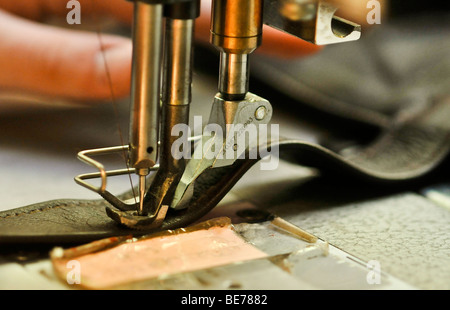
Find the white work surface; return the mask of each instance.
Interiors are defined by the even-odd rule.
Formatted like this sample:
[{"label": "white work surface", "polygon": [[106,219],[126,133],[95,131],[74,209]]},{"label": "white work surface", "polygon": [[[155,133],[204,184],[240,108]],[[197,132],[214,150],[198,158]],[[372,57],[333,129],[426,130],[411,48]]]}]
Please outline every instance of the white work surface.
[{"label": "white work surface", "polygon": [[[445,208],[446,197],[441,195],[434,201],[419,193],[406,192],[359,200],[318,205],[303,197],[301,186],[316,175],[314,170],[282,162],[277,171],[261,171],[257,165],[248,172],[210,215],[228,215],[233,218],[235,209],[263,206],[321,239],[309,252],[306,242],[269,229],[261,224],[236,224],[237,229],[245,239],[272,255],[290,252],[298,254],[289,257],[296,267],[288,273],[267,260],[215,268],[216,279],[210,276],[208,285],[178,277],[164,287],[150,281],[133,288],[265,289],[450,289],[450,240],[449,236],[450,210]],[[73,176],[93,170],[76,159],[77,152],[84,149],[120,145],[116,121],[111,104],[88,108],[65,108],[51,109],[44,107],[5,110],[0,113],[0,189],[1,193],[0,210],[6,210],[49,200],[65,198],[98,199],[97,195],[73,182]],[[44,259],[19,262],[0,256],[0,289],[72,289],[73,287],[56,279],[49,259]],[[197,115],[201,112],[206,120],[209,111],[202,108],[209,105],[215,93],[216,81],[196,73],[194,87],[194,100],[191,111]],[[276,102],[271,102],[275,108],[273,122],[280,124],[281,135],[314,141],[315,137],[303,129],[299,132],[293,116],[276,109]],[[333,199],[333,195],[351,197],[359,188],[336,189],[328,183],[319,195]],[[378,262],[381,269],[381,283],[372,283],[367,279],[371,271],[367,264],[370,260]],[[120,124],[127,140],[128,102],[119,102]],[[120,178],[108,185],[112,193],[122,193],[129,188],[128,178]],[[263,236],[268,233],[278,236],[283,242],[271,243]],[[208,277],[204,270],[191,273],[197,278]]]}]

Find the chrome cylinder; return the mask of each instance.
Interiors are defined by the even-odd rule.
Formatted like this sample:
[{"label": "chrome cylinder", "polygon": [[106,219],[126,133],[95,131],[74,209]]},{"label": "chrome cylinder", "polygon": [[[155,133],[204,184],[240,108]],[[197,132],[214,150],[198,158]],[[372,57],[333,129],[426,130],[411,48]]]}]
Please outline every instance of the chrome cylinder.
[{"label": "chrome cylinder", "polygon": [[154,166],[157,160],[158,153],[160,94],[160,83],[162,51],[163,13],[163,5],[159,4],[149,4],[142,2],[135,2],[134,6],[132,71],[131,94],[132,109],[130,127],[130,148],[129,163],[131,167],[136,168],[136,172],[140,175],[144,175],[148,174],[148,168]]},{"label": "chrome cylinder", "polygon": [[155,215],[164,203],[170,205],[172,200],[175,189],[185,169],[185,158],[178,158],[174,152],[180,151],[172,148],[175,141],[180,142],[180,139],[185,139],[185,146],[187,143],[189,134],[176,131],[173,135],[172,130],[176,125],[183,124],[187,127],[189,122],[189,107],[191,100],[192,68],[193,60],[193,51],[194,19],[178,19],[166,18],[164,60],[163,83],[163,97],[162,112],[160,158],[160,166],[146,195],[144,201],[145,207],[144,214]]},{"label": "chrome cylinder", "polygon": [[167,18],[166,23],[164,68],[163,87],[163,100],[164,104],[175,105],[188,105],[191,101],[192,66],[193,32],[195,20],[191,19],[175,19]]},{"label": "chrome cylinder", "polygon": [[249,63],[248,54],[230,54],[223,51],[220,55],[219,87],[219,92],[223,95],[225,100],[242,100],[248,91],[249,75]]},{"label": "chrome cylinder", "polygon": [[262,35],[262,18],[263,0],[213,0],[212,5],[211,34],[210,41],[220,52],[221,56],[219,74],[219,91],[225,100],[243,100],[248,91],[249,73],[249,54],[253,52],[261,43]]}]

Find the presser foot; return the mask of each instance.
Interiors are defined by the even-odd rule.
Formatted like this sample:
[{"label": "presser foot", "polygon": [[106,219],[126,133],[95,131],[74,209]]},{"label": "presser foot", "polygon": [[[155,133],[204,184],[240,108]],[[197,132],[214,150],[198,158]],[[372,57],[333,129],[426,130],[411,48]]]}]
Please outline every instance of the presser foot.
[{"label": "presser foot", "polygon": [[[78,158],[82,161],[98,169],[98,172],[82,174],[75,177],[76,183],[97,193],[115,208],[106,207],[106,212],[108,216],[118,223],[131,228],[140,229],[152,229],[161,226],[167,212],[167,206],[161,206],[158,211],[153,216],[145,215],[140,215],[138,211],[140,207],[140,199],[135,196],[127,200],[123,200],[106,190],[107,182],[107,178],[111,176],[125,175],[135,172],[135,168],[130,168],[115,170],[106,170],[103,164],[98,161],[93,159],[92,156],[104,155],[121,152],[127,152],[129,149],[129,145],[118,146],[87,150],[78,153]],[[100,177],[101,183],[99,187],[85,181],[89,179],[96,179]],[[148,170],[155,171],[159,169],[159,165],[155,165]]]},{"label": "presser foot", "polygon": [[[116,153],[122,153],[126,157],[129,150],[129,145],[118,146],[94,149],[86,150],[79,152],[77,157],[81,161],[97,169],[97,172],[81,174],[74,178],[76,183],[98,194],[108,202],[114,208],[106,207],[106,211],[109,217],[118,223],[131,228],[142,229],[152,229],[161,226],[167,212],[167,208],[161,200],[160,207],[153,209],[157,211],[154,216],[148,216],[138,215],[139,205],[140,199],[136,197],[134,190],[131,191],[133,197],[126,200],[118,197],[106,190],[108,177],[131,174],[136,172],[136,168],[129,168],[114,170],[106,170],[102,163],[92,158],[94,156],[106,155]],[[194,136],[187,139],[192,145],[201,139],[201,136]],[[98,187],[86,181],[92,179],[100,179],[101,183]],[[151,172],[159,171],[161,166],[157,164],[148,169]],[[154,178],[157,173],[155,173],[149,178]],[[129,193],[124,196],[130,197]]]},{"label": "presser foot", "polygon": [[[131,198],[126,201],[123,201],[114,196],[109,197],[104,194],[100,195],[114,207],[107,206],[105,209],[107,215],[118,224],[125,226],[131,229],[142,230],[151,230],[159,228],[162,224],[166,216],[168,208],[168,205],[163,205],[152,215],[143,215],[138,211],[139,201],[135,202],[136,198]],[[130,201],[130,203],[126,202]]]},{"label": "presser foot", "polygon": [[[187,207],[193,193],[195,180],[208,169],[230,166],[238,159],[245,155],[246,151],[250,149],[254,149],[262,141],[258,141],[263,137],[261,129],[270,122],[272,115],[272,107],[268,100],[248,92],[243,100],[225,100],[221,94],[217,94],[214,99],[208,124],[204,127],[202,136],[198,140],[191,159],[187,163],[183,173],[174,193],[174,197],[172,201],[171,208],[179,210]],[[256,153],[251,156],[256,158]]]},{"label": "presser foot", "polygon": [[150,230],[159,228],[162,224],[167,214],[168,206],[163,204],[155,215],[149,216],[143,215],[139,215],[136,210],[123,211],[110,208],[111,207],[106,207],[106,212],[108,216],[116,222],[127,227],[132,229],[143,230]]}]

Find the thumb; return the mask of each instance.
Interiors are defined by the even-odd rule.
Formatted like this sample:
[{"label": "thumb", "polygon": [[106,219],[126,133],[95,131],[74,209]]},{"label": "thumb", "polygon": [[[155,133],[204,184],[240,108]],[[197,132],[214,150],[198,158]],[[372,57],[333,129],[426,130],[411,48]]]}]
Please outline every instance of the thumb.
[{"label": "thumb", "polygon": [[129,92],[132,45],[129,39],[105,34],[100,37],[94,33],[61,29],[28,21],[0,11],[0,69],[0,88],[15,91],[76,100],[109,100],[113,94],[116,98],[126,96]]}]

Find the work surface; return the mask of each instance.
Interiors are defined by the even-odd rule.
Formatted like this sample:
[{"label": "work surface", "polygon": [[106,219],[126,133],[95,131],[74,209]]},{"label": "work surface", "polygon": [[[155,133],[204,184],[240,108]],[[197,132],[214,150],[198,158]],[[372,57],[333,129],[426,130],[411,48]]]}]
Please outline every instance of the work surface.
[{"label": "work surface", "polygon": [[[290,253],[288,260],[294,267],[287,271],[270,260],[262,259],[216,267],[211,270],[200,270],[185,274],[166,277],[164,281],[148,281],[130,286],[131,288],[194,289],[450,289],[450,233],[448,228],[450,223],[450,185],[431,182],[420,187],[386,188],[348,180],[342,177],[324,178],[315,170],[282,161],[275,171],[262,171],[257,163],[207,217],[229,216],[244,239],[271,256]],[[1,211],[45,201],[64,198],[99,199],[97,195],[75,184],[73,176],[92,170],[76,159],[77,152],[84,149],[120,145],[118,122],[126,138],[128,129],[128,101],[118,102],[119,114],[118,120],[110,104],[87,108],[74,108],[62,107],[55,109],[43,106],[33,108],[5,110],[0,116],[0,169]],[[40,252],[35,250],[3,254],[0,260],[0,289],[72,289],[77,287],[57,279],[45,251]],[[318,242],[313,245],[275,229],[266,223],[250,224],[235,214],[240,210],[257,208],[268,210],[319,238]],[[277,110],[277,101],[270,98],[274,111],[273,123],[280,124],[280,135],[315,142],[318,138],[312,126],[298,121],[295,114],[281,108]],[[204,122],[208,119],[209,107],[216,90],[216,79],[208,75],[197,72],[194,79],[192,115],[203,115]],[[129,189],[129,179],[114,179],[108,186],[111,192],[119,194]],[[3,98],[4,103],[12,100]]]}]

